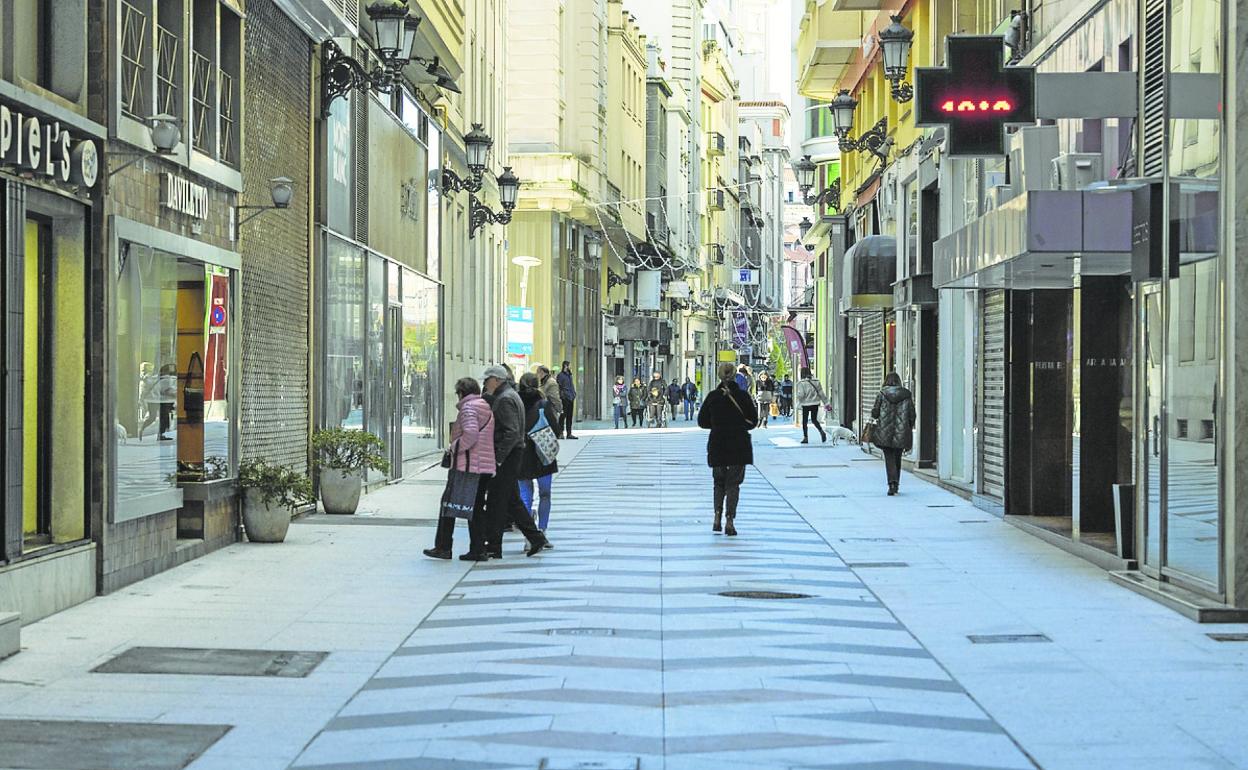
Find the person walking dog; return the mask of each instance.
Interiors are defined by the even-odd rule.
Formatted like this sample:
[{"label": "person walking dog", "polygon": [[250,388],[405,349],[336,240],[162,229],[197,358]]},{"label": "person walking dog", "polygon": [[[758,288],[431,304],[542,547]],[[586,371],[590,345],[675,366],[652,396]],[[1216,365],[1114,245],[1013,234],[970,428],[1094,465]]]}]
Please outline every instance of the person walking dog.
[{"label": "person walking dog", "polygon": [[735,522],[740,486],[744,480],[746,466],[753,464],[752,442],[749,431],[757,425],[757,407],[752,398],[737,385],[735,367],[730,363],[723,363],[717,369],[720,385],[705,396],[698,418],[699,427],[710,431],[707,444],[707,462],[712,469],[714,510],[713,532],[723,531],[726,536],[736,536]]},{"label": "person walking dog", "polygon": [[902,385],[900,376],[895,372],[889,372],[872,409],[872,417],[875,423],[871,431],[871,443],[880,448],[884,456],[888,485],[888,496],[898,494],[902,454],[912,448],[913,430],[916,417],[912,393]]},{"label": "person walking dog", "polygon": [[827,405],[828,401],[817,378],[813,377],[810,369],[805,367],[801,369],[801,379],[795,390],[795,399],[802,413],[803,444],[809,443],[808,436],[808,425],[812,421],[820,434],[823,442],[827,441],[827,435],[819,421],[818,416],[820,408]]}]

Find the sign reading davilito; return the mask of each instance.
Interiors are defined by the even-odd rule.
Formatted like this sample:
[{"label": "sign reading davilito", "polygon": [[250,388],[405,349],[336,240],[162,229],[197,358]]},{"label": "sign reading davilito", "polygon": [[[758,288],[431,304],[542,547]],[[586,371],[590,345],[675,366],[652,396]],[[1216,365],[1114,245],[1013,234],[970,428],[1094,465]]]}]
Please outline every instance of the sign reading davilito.
[{"label": "sign reading davilito", "polygon": [[200,220],[207,220],[209,211],[209,194],[206,186],[198,184],[169,172],[163,172],[161,178],[161,205]]}]

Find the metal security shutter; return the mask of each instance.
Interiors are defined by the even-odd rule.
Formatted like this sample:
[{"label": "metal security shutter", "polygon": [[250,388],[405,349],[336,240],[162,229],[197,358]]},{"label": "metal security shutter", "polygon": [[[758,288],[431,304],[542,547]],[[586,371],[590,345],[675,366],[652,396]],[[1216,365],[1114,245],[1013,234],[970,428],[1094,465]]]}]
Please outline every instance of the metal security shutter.
[{"label": "metal security shutter", "polygon": [[1005,425],[1006,357],[1005,290],[989,290],[983,296],[981,339],[981,409],[980,420],[981,432],[980,463],[983,494],[1003,501],[1005,488],[1006,433]]},{"label": "metal security shutter", "polygon": [[860,393],[859,402],[860,419],[856,427],[860,430],[870,418],[876,397],[882,385],[884,376],[884,314],[877,312],[872,312],[864,317],[859,332],[859,364],[860,378],[859,389]]},{"label": "metal security shutter", "polygon": [[1142,51],[1142,86],[1140,119],[1141,123],[1140,134],[1141,143],[1139,168],[1144,176],[1159,176],[1163,173],[1166,154],[1164,137],[1166,129],[1165,92],[1166,67],[1165,54],[1165,42],[1169,9],[1167,0],[1146,0],[1144,7],[1145,18]]}]

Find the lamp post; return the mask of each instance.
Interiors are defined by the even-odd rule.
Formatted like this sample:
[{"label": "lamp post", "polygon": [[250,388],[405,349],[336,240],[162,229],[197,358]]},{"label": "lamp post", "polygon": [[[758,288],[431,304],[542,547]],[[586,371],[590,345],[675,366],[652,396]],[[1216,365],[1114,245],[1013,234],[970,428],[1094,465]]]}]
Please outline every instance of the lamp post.
[{"label": "lamp post", "polygon": [[542,265],[542,260],[534,256],[519,255],[511,259],[513,264],[521,268],[522,272],[520,282],[520,307],[527,307],[527,292],[529,271],[533,268]]},{"label": "lamp post", "polygon": [[793,169],[803,197],[804,204],[808,206],[825,205],[836,211],[840,209],[840,178],[834,180],[832,184],[813,196],[809,193],[814,185],[814,179],[817,168],[808,154],[797,161],[793,163]]},{"label": "lamp post", "polygon": [[883,67],[885,78],[892,84],[891,93],[894,100],[900,103],[909,102],[913,97],[913,87],[905,80],[914,32],[901,24],[901,16],[891,15],[892,23],[878,33],[877,40],[882,50]]}]

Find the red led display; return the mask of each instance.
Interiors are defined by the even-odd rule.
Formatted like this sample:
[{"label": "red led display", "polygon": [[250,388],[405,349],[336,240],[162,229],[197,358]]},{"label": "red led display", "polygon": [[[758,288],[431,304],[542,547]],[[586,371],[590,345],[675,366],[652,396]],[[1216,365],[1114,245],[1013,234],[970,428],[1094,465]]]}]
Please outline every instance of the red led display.
[{"label": "red led display", "polygon": [[1013,103],[1007,99],[980,100],[964,99],[949,99],[941,102],[940,111],[947,113],[1008,113],[1013,111]]}]

